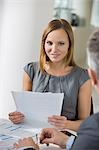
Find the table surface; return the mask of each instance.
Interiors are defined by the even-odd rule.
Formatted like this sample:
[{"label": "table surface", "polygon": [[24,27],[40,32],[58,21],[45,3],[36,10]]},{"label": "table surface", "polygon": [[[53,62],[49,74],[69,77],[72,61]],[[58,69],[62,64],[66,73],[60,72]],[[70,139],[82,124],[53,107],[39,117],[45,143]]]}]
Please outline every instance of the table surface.
[{"label": "table surface", "polygon": [[[16,125],[11,122],[8,120],[4,119],[0,119],[0,132],[1,136],[3,134],[5,134],[7,137],[12,136],[16,139],[14,140],[18,140],[14,137],[17,137],[19,134],[20,139],[21,138],[23,137],[20,137],[26,134],[26,137],[28,133],[29,135],[27,136],[30,136],[30,133],[31,133],[32,137],[34,134],[33,132],[35,131],[36,133],[41,131],[39,130],[41,129],[35,129],[37,130],[29,128],[28,130],[23,130],[25,129],[24,127],[20,125]],[[63,150],[63,149],[56,145],[54,144],[49,144],[49,146],[46,146],[46,144],[40,144],[40,150]],[[10,137],[9,139],[7,138],[9,140],[5,140],[1,141],[4,143],[0,144],[0,150],[1,150],[1,147],[4,147],[5,149],[3,150],[7,150],[9,149],[5,147],[10,147],[8,146],[13,144],[13,140],[10,140]],[[64,150],[67,150],[65,148]],[[28,132],[30,131],[32,132]],[[20,127],[22,128],[19,128]]]},{"label": "table surface", "polygon": [[67,149],[63,149],[58,146],[57,146],[53,144],[48,145],[50,146],[42,145],[40,146],[40,150],[65,150]]}]

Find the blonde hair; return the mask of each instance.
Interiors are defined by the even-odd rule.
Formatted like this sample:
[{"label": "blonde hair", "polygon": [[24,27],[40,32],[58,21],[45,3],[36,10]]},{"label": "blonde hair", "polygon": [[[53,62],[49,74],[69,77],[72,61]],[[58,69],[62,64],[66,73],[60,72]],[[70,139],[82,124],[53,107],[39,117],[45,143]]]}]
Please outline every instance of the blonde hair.
[{"label": "blonde hair", "polygon": [[64,64],[65,62],[66,66],[70,65],[68,66],[74,66],[75,64],[73,57],[74,47],[74,37],[73,32],[71,26],[66,20],[62,19],[55,19],[48,23],[48,25],[44,31],[42,36],[41,43],[40,58],[39,60],[40,70],[44,72],[44,67],[47,62],[50,61],[47,55],[46,54],[44,46],[45,45],[45,41],[49,33],[53,31],[58,29],[62,29],[67,33],[69,41],[69,48],[68,53],[64,59]]}]

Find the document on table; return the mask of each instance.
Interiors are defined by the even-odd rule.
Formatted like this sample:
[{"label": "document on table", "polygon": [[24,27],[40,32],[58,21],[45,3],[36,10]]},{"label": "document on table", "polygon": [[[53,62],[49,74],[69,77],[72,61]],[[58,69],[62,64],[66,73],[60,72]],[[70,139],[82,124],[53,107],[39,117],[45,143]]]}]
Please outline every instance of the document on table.
[{"label": "document on table", "polygon": [[16,105],[17,111],[22,112],[25,116],[24,123],[33,127],[33,128],[37,128],[52,127],[48,122],[48,116],[56,115],[60,115],[61,113],[62,106],[64,94],[62,93],[48,93],[50,92],[42,93],[36,92],[22,91],[18,92],[16,91],[12,91],[12,94]]},{"label": "document on table", "polygon": [[[60,148],[59,147],[59,146],[52,144],[51,143],[48,148],[46,145],[47,144],[40,144],[39,141],[39,133],[41,132],[40,130],[31,128],[32,129],[28,128],[25,128],[25,126],[21,124],[17,125],[13,124],[13,123],[6,119],[0,119],[0,150],[14,150],[13,148],[13,144],[19,140],[21,138],[28,137],[32,137],[35,142],[39,144],[40,148],[40,150],[64,150]],[[30,131],[27,130],[30,129]]]},{"label": "document on table", "polygon": [[16,125],[11,122],[8,120],[4,119],[0,119],[0,150],[9,150],[13,149],[13,144],[19,140],[21,138],[28,137],[32,137],[36,143],[37,141],[36,136],[39,132],[36,131],[32,129],[29,131],[28,132],[28,128],[25,128],[24,125]]}]

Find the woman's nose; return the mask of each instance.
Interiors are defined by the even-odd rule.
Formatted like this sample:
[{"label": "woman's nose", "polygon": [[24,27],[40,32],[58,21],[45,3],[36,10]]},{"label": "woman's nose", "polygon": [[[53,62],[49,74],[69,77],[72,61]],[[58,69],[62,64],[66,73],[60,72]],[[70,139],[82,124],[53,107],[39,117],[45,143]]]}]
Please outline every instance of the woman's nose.
[{"label": "woman's nose", "polygon": [[52,48],[52,51],[55,52],[57,51],[57,45],[54,44]]}]

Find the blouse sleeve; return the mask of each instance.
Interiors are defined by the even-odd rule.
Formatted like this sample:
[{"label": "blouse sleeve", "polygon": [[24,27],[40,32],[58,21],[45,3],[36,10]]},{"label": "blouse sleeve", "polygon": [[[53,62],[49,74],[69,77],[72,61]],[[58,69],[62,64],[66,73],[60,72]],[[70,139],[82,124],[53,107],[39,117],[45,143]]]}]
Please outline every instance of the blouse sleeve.
[{"label": "blouse sleeve", "polygon": [[33,63],[28,63],[24,68],[24,70],[28,75],[33,82],[33,80],[34,76],[36,68],[35,70],[35,68],[37,63],[35,62],[31,62]]},{"label": "blouse sleeve", "polygon": [[82,69],[81,74],[79,80],[79,84],[80,86],[86,82],[86,81],[90,79],[90,77],[89,77],[87,69]]}]

